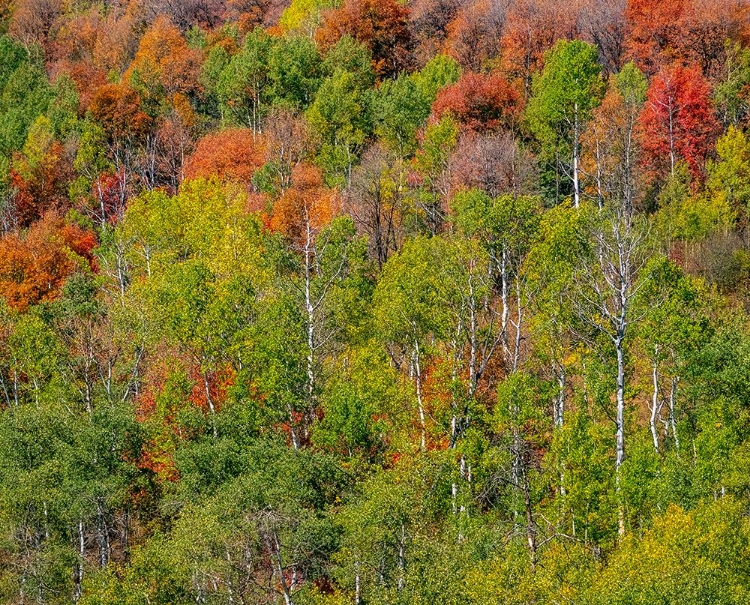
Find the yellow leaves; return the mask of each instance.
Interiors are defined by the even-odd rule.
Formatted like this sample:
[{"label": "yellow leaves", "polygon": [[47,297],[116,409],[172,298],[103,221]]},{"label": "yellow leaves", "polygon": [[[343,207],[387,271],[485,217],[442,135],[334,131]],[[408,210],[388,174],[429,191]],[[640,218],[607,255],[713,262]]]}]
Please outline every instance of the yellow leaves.
[{"label": "yellow leaves", "polygon": [[162,192],[147,193],[132,201],[120,229],[125,241],[130,243],[132,254],[131,261],[142,276],[149,276],[183,260],[200,259],[218,276],[261,271],[260,225],[257,217],[246,211],[247,196],[242,187],[230,184],[224,185],[215,179],[209,180],[201,178],[184,182],[177,196],[170,196]]}]

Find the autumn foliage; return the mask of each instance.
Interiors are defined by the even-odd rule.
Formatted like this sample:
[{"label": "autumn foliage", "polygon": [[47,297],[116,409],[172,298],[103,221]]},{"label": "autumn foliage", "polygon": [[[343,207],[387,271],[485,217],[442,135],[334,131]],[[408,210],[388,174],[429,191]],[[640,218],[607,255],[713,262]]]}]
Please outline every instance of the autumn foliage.
[{"label": "autumn foliage", "polygon": [[10,306],[20,311],[26,310],[30,305],[53,300],[58,297],[67,278],[77,270],[96,268],[92,252],[97,243],[95,234],[76,225],[68,223],[56,213],[49,213],[33,225],[25,235],[9,234],[0,239],[0,294]]},{"label": "autumn foliage", "polygon": [[687,163],[694,177],[700,177],[706,159],[719,132],[719,126],[711,102],[711,87],[697,67],[684,67],[680,65],[674,65],[660,71],[652,80],[648,92],[647,100],[640,118],[643,137],[644,164],[648,172],[656,176],[673,173],[676,163],[682,160]]},{"label": "autumn foliage", "polygon": [[325,188],[320,170],[307,164],[300,164],[292,170],[292,185],[274,204],[268,222],[270,229],[280,233],[297,246],[303,246],[309,234],[314,236],[329,223],[339,210],[340,201],[336,192]]},{"label": "autumn foliage", "polygon": [[138,50],[126,76],[131,82],[138,81],[154,94],[161,92],[170,97],[176,93],[184,94],[197,91],[198,86],[201,57],[199,51],[189,48],[180,32],[166,16],[160,15],[142,37]]},{"label": "autumn foliage", "polygon": [[409,9],[395,0],[346,0],[342,8],[327,12],[324,24],[317,35],[318,42],[325,48],[329,48],[344,35],[349,35],[366,46],[372,54],[374,71],[382,78],[394,76],[410,65],[411,34],[408,25]]},{"label": "autumn foliage", "polygon": [[101,126],[109,137],[114,140],[137,139],[143,138],[152,128],[152,120],[142,109],[141,100],[137,92],[127,84],[108,84],[98,89],[91,102],[90,109],[92,116]]},{"label": "autumn foliage", "polygon": [[264,164],[265,144],[262,138],[245,128],[228,129],[207,135],[198,141],[194,153],[186,160],[185,173],[187,179],[193,178],[218,176],[220,178],[249,184],[253,174]]},{"label": "autumn foliage", "polygon": [[706,74],[714,73],[721,65],[725,57],[725,41],[742,37],[747,26],[748,10],[747,3],[731,0],[726,1],[706,0],[629,0],[626,11],[628,24],[627,55],[649,74],[654,74],[662,67],[675,60],[698,64]]},{"label": "autumn foliage", "polygon": [[433,115],[438,118],[449,112],[465,128],[474,132],[497,130],[501,128],[513,128],[520,117],[523,106],[521,94],[509,84],[503,76],[498,74],[483,74],[468,72],[455,84],[447,87],[440,92],[432,108]]}]

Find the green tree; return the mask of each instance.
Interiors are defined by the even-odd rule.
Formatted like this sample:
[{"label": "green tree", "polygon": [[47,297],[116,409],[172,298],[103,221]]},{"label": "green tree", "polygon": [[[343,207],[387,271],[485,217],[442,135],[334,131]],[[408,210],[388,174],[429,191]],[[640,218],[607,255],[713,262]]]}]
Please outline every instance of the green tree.
[{"label": "green tree", "polygon": [[[266,112],[270,94],[269,61],[275,41],[263,30],[258,28],[246,36],[242,49],[233,57],[224,59],[226,65],[219,73],[216,85],[216,93],[219,103],[219,108],[223,117],[227,122],[247,126],[255,132],[260,132],[261,121]],[[220,53],[221,47],[215,47],[208,59],[219,62],[223,58],[220,54],[214,58],[215,52]]]},{"label": "green tree", "polygon": [[577,40],[573,41],[560,41],[546,54],[544,69],[534,77],[531,96],[526,112],[526,117],[530,130],[540,144],[545,161],[552,166],[554,177],[554,198],[556,202],[567,189],[560,181],[569,181],[575,207],[579,207],[581,195],[580,160],[581,152],[581,138],[592,111],[599,103],[605,89],[598,60],[598,53],[595,46]]},{"label": "green tree", "polygon": [[296,36],[292,35],[283,38],[273,45],[268,55],[267,64],[268,76],[271,82],[269,92],[273,103],[296,110],[305,110],[313,101],[316,93],[321,84],[322,61],[315,43],[307,37]]},{"label": "green tree", "polygon": [[318,154],[318,163],[327,175],[327,180],[332,184],[351,184],[352,169],[371,129],[369,96],[352,72],[338,71],[332,77],[325,80],[318,91],[314,102],[306,114],[313,131],[320,141],[320,150]]}]

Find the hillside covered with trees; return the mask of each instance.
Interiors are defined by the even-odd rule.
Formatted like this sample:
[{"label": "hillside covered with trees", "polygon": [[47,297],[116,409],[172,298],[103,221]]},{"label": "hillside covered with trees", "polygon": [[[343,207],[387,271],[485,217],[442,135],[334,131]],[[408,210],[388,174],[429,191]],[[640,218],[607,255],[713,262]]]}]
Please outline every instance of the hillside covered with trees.
[{"label": "hillside covered with trees", "polygon": [[154,605],[212,604],[357,605],[745,605],[750,602],[750,4],[739,0],[0,0],[0,601],[7,604]]}]

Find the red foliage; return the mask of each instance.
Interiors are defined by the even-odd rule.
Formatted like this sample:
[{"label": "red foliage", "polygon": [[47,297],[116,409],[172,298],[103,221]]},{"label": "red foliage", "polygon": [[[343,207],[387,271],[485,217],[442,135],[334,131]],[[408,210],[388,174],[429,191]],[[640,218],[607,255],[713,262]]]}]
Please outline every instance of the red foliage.
[{"label": "red foliage", "polygon": [[628,24],[627,55],[651,76],[663,66],[675,60],[699,64],[705,74],[710,75],[721,67],[724,61],[725,53],[724,44],[727,39],[738,40],[742,35],[747,23],[749,9],[747,3],[735,0],[629,0],[626,11]]},{"label": "red foliage", "polygon": [[628,26],[627,56],[636,62],[640,68],[650,73],[656,72],[663,61],[672,59],[677,47],[676,42],[680,34],[680,22],[685,6],[685,0],[628,0],[626,15]]},{"label": "red foliage", "polygon": [[96,244],[96,239],[94,234],[75,225],[66,224],[60,216],[54,213],[48,213],[31,227],[24,238],[15,233],[4,236],[0,241],[0,294],[10,306],[20,311],[24,311],[32,304],[53,300],[58,297],[61,289],[68,277],[84,264],[88,264],[90,268],[96,269],[92,251]]},{"label": "red foliage", "polygon": [[644,168],[654,177],[663,177],[671,171],[673,164],[680,160],[686,161],[694,178],[701,175],[706,159],[719,131],[719,125],[711,101],[711,86],[701,74],[699,68],[674,65],[660,71],[652,80],[648,92],[648,99],[639,118],[643,133]]},{"label": "red foliage", "polygon": [[213,371],[202,372],[198,366],[194,365],[191,369],[190,374],[190,378],[193,383],[193,387],[189,399],[192,404],[207,414],[211,413],[210,408],[212,404],[216,412],[220,411],[227,398],[227,394],[229,389],[235,382],[236,377],[232,369],[229,367]]},{"label": "red foliage", "polygon": [[216,175],[220,178],[249,184],[254,173],[264,164],[265,156],[265,144],[262,138],[253,134],[252,130],[244,128],[237,128],[225,130],[206,136],[199,140],[193,153],[185,163],[185,179],[202,177],[209,178]]},{"label": "red foliage", "polygon": [[374,70],[380,78],[393,77],[411,64],[411,35],[408,25],[409,9],[395,0],[347,0],[340,9],[328,11],[325,16],[324,24],[317,34],[318,41],[324,49],[330,48],[342,37],[348,34],[366,46],[372,53]]},{"label": "red foliage", "polygon": [[497,130],[501,128],[513,129],[523,109],[521,94],[509,84],[505,78],[498,74],[480,74],[468,72],[455,84],[447,87],[440,92],[432,108],[433,115],[438,118],[447,112],[451,113],[464,128],[477,132]]}]

